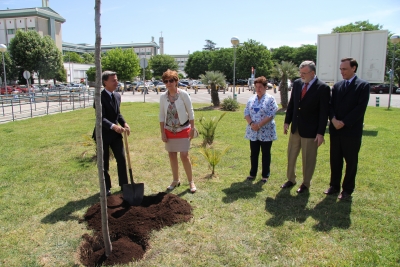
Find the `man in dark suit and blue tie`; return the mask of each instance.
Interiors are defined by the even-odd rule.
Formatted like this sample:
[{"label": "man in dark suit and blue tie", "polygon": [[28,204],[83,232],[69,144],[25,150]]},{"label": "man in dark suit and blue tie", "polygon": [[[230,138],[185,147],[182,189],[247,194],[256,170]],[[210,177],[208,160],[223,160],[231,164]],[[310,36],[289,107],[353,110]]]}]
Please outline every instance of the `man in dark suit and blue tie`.
[{"label": "man in dark suit and blue tie", "polygon": [[130,130],[129,126],[124,119],[120,111],[121,95],[115,91],[118,86],[118,81],[116,72],[108,71],[104,71],[102,74],[102,82],[104,89],[101,93],[102,115],[102,129],[103,151],[104,174],[107,196],[111,195],[110,189],[111,187],[111,181],[109,173],[109,147],[112,150],[117,162],[117,166],[119,182],[122,191],[123,185],[128,183],[126,164],[123,142],[122,133],[126,131],[129,136]]},{"label": "man in dark suit and blue tie", "polygon": [[317,152],[318,148],[324,141],[324,136],[328,119],[330,95],[330,87],[317,78],[315,63],[311,61],[305,61],[300,64],[299,69],[301,78],[295,81],[286,113],[284,125],[284,134],[288,133],[290,123],[291,127],[287,153],[288,160],[287,171],[287,182],[280,187],[283,188],[290,188],[296,184],[296,163],[300,150],[302,151],[303,182],[296,192],[301,193],[308,191],[315,168],[317,159]]},{"label": "man in dark suit and blue tie", "polygon": [[358,154],[361,146],[364,116],[368,104],[370,92],[370,84],[356,76],[358,65],[357,61],[352,58],[345,58],[341,60],[340,69],[343,80],[335,84],[332,90],[332,93],[329,118],[331,123],[329,127],[330,137],[330,162],[331,170],[330,187],[324,193],[329,195],[339,193],[342,176],[343,158],[346,163],[346,168],[342,186],[342,191],[338,197],[340,200],[350,199],[355,187],[355,180],[357,171],[358,159]]}]

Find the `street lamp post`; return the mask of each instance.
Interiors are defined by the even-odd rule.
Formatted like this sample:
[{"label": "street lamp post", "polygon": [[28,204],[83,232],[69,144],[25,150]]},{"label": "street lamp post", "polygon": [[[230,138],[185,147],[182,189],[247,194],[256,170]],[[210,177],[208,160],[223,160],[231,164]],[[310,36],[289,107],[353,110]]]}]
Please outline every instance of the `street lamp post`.
[{"label": "street lamp post", "polygon": [[72,78],[71,67],[70,56],[70,52],[69,50],[68,54],[69,68],[70,84],[72,84]]},{"label": "street lamp post", "polygon": [[390,37],[390,40],[393,45],[394,43],[392,59],[392,64],[390,74],[390,82],[389,95],[388,106],[388,110],[390,107],[391,99],[392,89],[393,91],[394,73],[394,66],[395,58],[396,44],[400,42],[400,36],[398,35],[394,35]]},{"label": "street lamp post", "polygon": [[4,54],[7,50],[7,46],[3,44],[0,44],[0,52],[2,52],[3,67],[4,69],[3,68],[4,74],[4,83],[5,91],[6,97],[8,93],[6,79],[6,70],[5,65]]},{"label": "street lamp post", "polygon": [[235,69],[236,61],[236,48],[239,43],[239,39],[236,37],[232,37],[231,40],[231,42],[234,47],[234,60],[233,77],[233,99],[236,100],[235,89],[235,73],[236,67]]}]

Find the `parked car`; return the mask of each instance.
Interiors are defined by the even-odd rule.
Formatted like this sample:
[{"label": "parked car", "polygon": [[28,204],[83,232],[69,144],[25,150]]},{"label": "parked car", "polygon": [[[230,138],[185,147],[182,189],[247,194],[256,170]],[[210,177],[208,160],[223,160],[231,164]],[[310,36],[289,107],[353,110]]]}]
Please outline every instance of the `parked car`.
[{"label": "parked car", "polygon": [[236,85],[248,85],[248,80],[246,79],[237,79]]},{"label": "parked car", "polygon": [[208,88],[207,85],[204,84],[200,81],[196,81],[190,86],[194,89],[198,89],[196,90],[201,89],[206,89]]},{"label": "parked car", "polygon": [[397,94],[400,94],[400,88],[397,88],[396,91]]},{"label": "parked car", "polygon": [[[382,94],[383,93],[389,93],[390,84],[378,84],[380,85],[372,86],[371,88],[371,92],[376,93]],[[398,87],[393,85],[392,93],[395,93],[398,88]]]},{"label": "parked car", "polygon": [[82,84],[73,84],[68,87],[68,88],[70,92],[82,92],[86,91],[86,86]]},{"label": "parked car", "polygon": [[136,90],[141,92],[142,91],[145,89],[146,89],[148,93],[150,90],[154,90],[155,87],[153,83],[151,82],[147,82],[143,84],[142,82],[136,89]]},{"label": "parked car", "polygon": [[137,90],[139,86],[143,84],[144,83],[140,81],[138,82],[132,82],[128,88],[129,88],[128,91],[130,91]]},{"label": "parked car", "polygon": [[28,92],[28,88],[27,85],[18,85],[17,88],[18,92],[20,89],[21,93],[27,93]]},{"label": "parked car", "polygon": [[181,82],[179,80],[178,85],[179,88],[187,89],[185,88],[190,88],[189,83],[188,85],[188,81],[187,83]]},{"label": "parked car", "polygon": [[166,87],[164,83],[163,82],[159,82],[154,88],[153,90],[155,91],[159,90],[157,91],[162,92],[166,91]]},{"label": "parked car", "polygon": [[[13,89],[11,86],[7,86],[7,93],[10,94],[12,93]],[[5,95],[6,93],[6,89],[3,87],[5,86],[1,87],[0,92],[1,90],[1,95]]]},{"label": "parked car", "polygon": [[[179,83],[182,84],[187,85],[185,86],[190,87],[190,82],[186,80],[180,80]],[[178,85],[179,87],[179,84]]]}]

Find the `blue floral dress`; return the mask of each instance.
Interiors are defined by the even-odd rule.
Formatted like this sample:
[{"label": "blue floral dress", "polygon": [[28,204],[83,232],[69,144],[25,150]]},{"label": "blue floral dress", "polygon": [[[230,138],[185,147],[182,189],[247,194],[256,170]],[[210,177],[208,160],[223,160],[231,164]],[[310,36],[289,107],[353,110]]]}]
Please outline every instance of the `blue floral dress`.
[{"label": "blue floral dress", "polygon": [[[245,116],[250,115],[251,120],[256,124],[262,120],[266,117],[275,117],[275,114],[278,109],[278,106],[273,96],[266,93],[259,100],[257,95],[250,98],[247,103],[244,113]],[[270,122],[263,126],[257,131],[253,131],[249,125],[247,125],[245,136],[245,138],[251,141],[273,141],[277,139],[276,126],[273,118]]]}]

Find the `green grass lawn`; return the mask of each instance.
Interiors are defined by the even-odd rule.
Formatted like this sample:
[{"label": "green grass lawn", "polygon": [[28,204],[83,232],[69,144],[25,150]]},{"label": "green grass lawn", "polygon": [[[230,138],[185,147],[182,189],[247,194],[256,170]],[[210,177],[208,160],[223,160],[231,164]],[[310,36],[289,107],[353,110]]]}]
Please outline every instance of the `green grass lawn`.
[{"label": "green grass lawn", "polygon": [[[244,138],[245,123],[242,105],[240,111],[227,113],[218,126],[215,147],[219,149],[232,146],[216,168],[216,177],[209,178],[210,171],[204,158],[199,152],[201,136],[192,142],[193,171],[198,190],[196,194],[187,193],[189,186],[180,164],[180,170],[182,185],[173,191],[192,204],[194,216],[190,222],[152,232],[151,247],[144,259],[128,266],[399,266],[400,262],[399,131],[400,110],[368,107],[355,190],[352,202],[340,202],[333,196],[324,196],[323,191],[329,187],[329,134],[326,135],[326,144],[320,147],[316,169],[309,195],[295,193],[297,186],[289,190],[280,190],[280,185],[286,181],[286,153],[288,137],[283,134],[284,113],[277,114],[276,119],[279,139],[272,144],[271,178],[264,187],[259,183],[261,170],[253,183],[245,181],[250,165],[249,143]],[[87,233],[85,224],[79,222],[87,208],[98,201],[99,186],[96,166],[90,159],[94,154],[94,146],[85,146],[95,124],[94,109],[81,110],[18,121],[0,125],[0,266],[80,266],[77,253],[82,234]],[[149,195],[165,190],[172,178],[168,157],[159,134],[158,104],[142,103],[124,103],[121,109],[133,132],[129,138],[133,171],[137,181],[145,183],[145,194]],[[218,116],[222,111],[195,111],[196,118]],[[112,183],[117,185],[116,164],[112,160],[111,167]],[[298,177],[302,177],[300,157],[298,163]],[[120,190],[116,185],[111,192]],[[195,108],[205,107],[199,104]]]}]

